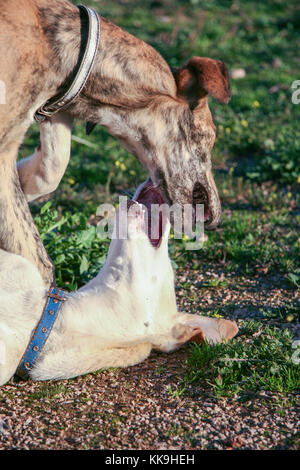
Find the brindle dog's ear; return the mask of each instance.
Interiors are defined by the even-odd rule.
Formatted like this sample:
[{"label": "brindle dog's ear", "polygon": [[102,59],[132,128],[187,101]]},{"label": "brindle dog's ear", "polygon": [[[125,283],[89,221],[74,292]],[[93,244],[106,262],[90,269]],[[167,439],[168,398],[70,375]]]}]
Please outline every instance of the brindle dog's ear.
[{"label": "brindle dog's ear", "polygon": [[222,61],[209,58],[198,57],[194,56],[185,65],[173,72],[176,82],[178,91],[177,94],[179,97],[187,99],[191,106],[195,107],[200,99],[208,95],[210,95],[221,103],[228,103],[231,96],[230,85],[228,72],[226,66]]},{"label": "brindle dog's ear", "polygon": [[94,128],[95,128],[96,124],[91,122],[87,122],[86,125],[86,134],[89,135],[90,135]]}]

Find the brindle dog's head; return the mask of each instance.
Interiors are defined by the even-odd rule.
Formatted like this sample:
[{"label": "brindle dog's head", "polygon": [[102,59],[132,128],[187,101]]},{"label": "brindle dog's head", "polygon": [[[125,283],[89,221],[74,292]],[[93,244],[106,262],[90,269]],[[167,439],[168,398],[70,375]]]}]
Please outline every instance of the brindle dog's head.
[{"label": "brindle dog's head", "polygon": [[[204,204],[205,229],[213,229],[219,224],[221,215],[221,207],[218,193],[211,170],[211,153],[216,135],[216,128],[213,122],[208,103],[208,95],[222,103],[228,103],[231,95],[228,74],[225,64],[221,61],[208,58],[193,57],[182,67],[172,72],[176,83],[176,96],[162,94],[149,101],[143,106],[124,109],[123,107],[107,106],[98,113],[98,122],[106,126],[111,133],[116,136],[123,145],[141,161],[148,171],[152,180],[160,189],[165,200],[170,204]],[[89,123],[87,127],[89,133],[93,128],[95,124]]]},{"label": "brindle dog's head", "polygon": [[[230,100],[230,85],[225,63],[208,58],[193,57],[182,67],[172,72],[162,57],[152,47],[102,18],[101,43],[95,66],[91,76],[77,103],[71,107],[72,114],[87,121],[91,121],[88,127],[90,131],[96,123],[105,126],[111,134],[117,137],[124,147],[134,154],[147,169],[152,180],[159,188],[168,203],[191,204],[204,203],[206,228],[214,228],[219,224],[221,209],[217,191],[211,171],[211,153],[216,135],[216,131],[208,104],[208,95],[225,104]],[[64,32],[64,45],[69,42]]]},{"label": "brindle dog's head", "polygon": [[172,201],[183,203],[204,204],[205,227],[212,230],[219,224],[221,215],[221,207],[218,193],[211,170],[211,155],[216,135],[216,130],[208,104],[208,95],[222,103],[228,103],[231,96],[229,78],[225,64],[221,61],[208,58],[192,57],[185,65],[174,72],[177,88],[177,95],[185,109],[173,128],[174,137],[173,144],[173,152],[170,156],[169,163],[162,174],[162,178],[165,183],[167,193]]}]

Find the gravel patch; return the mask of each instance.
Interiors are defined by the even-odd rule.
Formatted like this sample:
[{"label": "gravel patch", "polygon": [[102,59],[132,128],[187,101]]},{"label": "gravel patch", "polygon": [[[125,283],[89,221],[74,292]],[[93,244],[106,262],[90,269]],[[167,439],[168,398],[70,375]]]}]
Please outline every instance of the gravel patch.
[{"label": "gravel patch", "polygon": [[[0,449],[112,449],[116,450],[135,449],[163,450],[228,449],[299,449],[299,408],[295,402],[295,396],[282,397],[266,392],[255,394],[245,403],[235,399],[217,399],[199,384],[189,384],[182,395],[175,393],[186,369],[186,361],[190,345],[186,346],[172,354],[153,353],[145,362],[131,368],[107,370],[66,381],[33,383],[14,380],[0,389]],[[231,316],[237,320],[254,317],[258,319],[261,306],[273,308],[286,304],[299,302],[299,294],[274,285],[274,280],[264,279],[264,287],[259,278],[237,282],[233,275],[227,287],[207,289],[200,286],[205,279],[201,272],[189,271],[185,269],[184,273],[177,271],[177,295],[180,308],[195,313],[206,311],[208,307],[218,309],[226,316]],[[295,321],[287,324],[296,332],[300,324]],[[191,289],[183,289],[179,286],[188,280],[191,284]],[[215,270],[214,275],[221,276]]]},{"label": "gravel patch", "polygon": [[[274,405],[272,396],[265,395],[253,397],[246,405],[224,399],[217,400],[199,386],[188,388],[183,397],[173,397],[169,390],[179,382],[183,371],[188,348],[184,348],[172,355],[153,354],[142,364],[126,369],[91,374],[67,382],[45,383],[11,383],[1,390],[1,426],[0,449],[162,449],[296,449],[298,442],[297,431],[299,424],[296,405],[289,407],[288,411],[280,412]],[[50,396],[41,396],[47,387]]]}]

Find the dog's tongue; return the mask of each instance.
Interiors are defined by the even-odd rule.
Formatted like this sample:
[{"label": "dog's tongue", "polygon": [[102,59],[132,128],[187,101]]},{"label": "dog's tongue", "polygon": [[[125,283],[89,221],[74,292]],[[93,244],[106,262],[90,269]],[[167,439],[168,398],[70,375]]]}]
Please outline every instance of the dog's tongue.
[{"label": "dog's tongue", "polygon": [[[158,214],[158,207],[165,203],[158,189],[153,186],[151,179],[148,179],[142,186],[138,194],[136,195],[135,200],[139,203],[144,205],[147,209],[148,215],[147,219],[148,235],[149,239],[154,247],[156,247],[159,245],[162,235],[162,214],[160,211]],[[155,217],[152,216],[156,213]],[[152,209],[152,215],[151,212],[151,207]],[[151,206],[155,205],[155,207]],[[154,234],[154,236],[151,235]]]}]

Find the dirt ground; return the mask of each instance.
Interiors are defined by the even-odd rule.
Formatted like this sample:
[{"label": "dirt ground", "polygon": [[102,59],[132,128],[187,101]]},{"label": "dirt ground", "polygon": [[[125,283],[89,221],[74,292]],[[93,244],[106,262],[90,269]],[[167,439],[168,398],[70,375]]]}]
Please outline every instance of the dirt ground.
[{"label": "dirt ground", "polygon": [[[186,361],[191,345],[187,345],[175,353],[165,354],[155,352],[143,363],[130,368],[107,370],[66,381],[37,383],[13,380],[0,389],[0,449],[170,449],[299,449],[299,410],[292,395],[281,399],[269,392],[254,393],[246,403],[235,399],[215,398],[211,392],[199,383],[190,383],[182,394],[175,393],[186,369]],[[186,278],[193,283],[188,297],[183,289],[177,287],[178,306],[187,311],[198,313],[213,305],[220,308],[227,316],[238,320],[248,318],[260,319],[260,307],[273,308],[289,300],[294,303],[299,301],[299,294],[284,290],[274,279],[260,278],[237,283],[233,274],[232,285],[225,288],[201,289],[202,299],[198,295],[191,298],[191,293],[202,285],[204,273],[186,270],[177,273],[177,282],[182,283]],[[295,323],[280,326],[293,328],[296,338],[300,324]],[[212,270],[211,275],[220,275]]]}]

